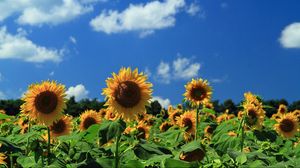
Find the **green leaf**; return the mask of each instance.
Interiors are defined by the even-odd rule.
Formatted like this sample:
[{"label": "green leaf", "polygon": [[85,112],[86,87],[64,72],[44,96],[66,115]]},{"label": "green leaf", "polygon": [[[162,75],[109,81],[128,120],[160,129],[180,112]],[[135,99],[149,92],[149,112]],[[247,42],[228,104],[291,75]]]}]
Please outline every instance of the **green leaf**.
[{"label": "green leaf", "polygon": [[240,164],[245,164],[243,163],[247,162],[247,158],[246,154],[242,153],[240,155],[236,157],[236,161]]},{"label": "green leaf", "polygon": [[108,141],[113,138],[117,136],[120,136],[122,133],[126,128],[126,123],[122,120],[118,119],[120,120],[117,120],[113,122],[109,125],[106,137],[107,137],[107,141]]},{"label": "green leaf", "polygon": [[35,160],[33,156],[28,157],[26,156],[21,156],[17,158],[17,163],[19,163],[22,167],[27,168],[29,168],[37,166],[37,162],[36,164]]},{"label": "green leaf", "polygon": [[198,164],[194,162],[192,163],[187,162],[179,160],[177,160],[170,158],[168,158],[163,161],[162,162],[162,167],[165,168],[176,168],[174,167],[183,168],[188,168],[199,167],[197,166]]},{"label": "green leaf", "polygon": [[9,119],[9,118],[13,118],[14,117],[4,114],[0,113],[0,120]]},{"label": "green leaf", "polygon": [[140,161],[136,160],[131,160],[127,162],[120,167],[129,168],[144,168],[144,166]]},{"label": "green leaf", "polygon": [[201,108],[201,111],[206,113],[215,114],[215,111],[211,109],[207,108],[203,108],[202,110]]}]

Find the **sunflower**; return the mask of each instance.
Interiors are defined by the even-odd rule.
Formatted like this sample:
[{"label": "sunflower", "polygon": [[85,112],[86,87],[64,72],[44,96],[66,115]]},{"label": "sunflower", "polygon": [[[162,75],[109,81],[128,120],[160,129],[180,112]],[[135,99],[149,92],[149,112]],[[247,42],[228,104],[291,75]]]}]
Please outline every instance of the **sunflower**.
[{"label": "sunflower", "polygon": [[195,133],[196,125],[196,113],[193,111],[190,111],[186,112],[179,117],[178,118],[177,122],[178,126],[182,128],[186,128],[185,132],[186,131],[188,133],[193,134]]},{"label": "sunflower", "polygon": [[205,127],[204,131],[204,135],[207,137],[211,137],[214,131],[214,128],[209,125],[206,127]]},{"label": "sunflower", "polygon": [[137,138],[140,139],[148,139],[149,137],[150,127],[148,126],[144,123],[140,122],[136,127],[137,133]]},{"label": "sunflower", "polygon": [[164,122],[159,126],[161,127],[159,127],[161,132],[165,132],[174,125],[169,122],[166,121]]},{"label": "sunflower", "polygon": [[198,106],[201,104],[205,104],[205,102],[209,102],[211,98],[212,92],[212,90],[207,80],[200,79],[194,80],[196,79],[192,79],[192,81],[191,81],[185,85],[186,91],[183,95],[185,96],[185,100],[190,101],[193,106]]},{"label": "sunflower", "polygon": [[300,122],[300,110],[294,110],[293,113],[295,117],[297,117],[298,122]]},{"label": "sunflower", "polygon": [[0,114],[6,114],[6,111],[3,109],[1,109],[0,112]]},{"label": "sunflower", "polygon": [[105,120],[109,120],[113,121],[117,119],[118,118],[119,118],[117,114],[116,114],[111,111],[107,111],[106,114],[105,118],[107,119]]},{"label": "sunflower", "polygon": [[282,114],[278,113],[276,113],[272,115],[271,119],[278,121],[279,120],[282,118]]},{"label": "sunflower", "polygon": [[99,124],[101,121],[101,117],[96,111],[92,110],[86,110],[82,115],[81,113],[80,120],[80,127],[79,125],[81,131],[87,130],[91,125],[95,124]]},{"label": "sunflower", "polygon": [[297,118],[292,114],[294,113],[286,113],[288,114],[284,114],[282,118],[279,121],[278,119],[278,123],[274,125],[274,127],[277,132],[277,133],[286,138],[288,138],[295,137],[293,136],[297,133],[299,125],[298,126]]},{"label": "sunflower", "polygon": [[210,101],[206,102],[204,102],[204,107],[210,109],[214,109],[214,106],[212,102]]},{"label": "sunflower", "polygon": [[205,154],[205,151],[199,148],[196,149],[190,152],[181,152],[179,158],[181,160],[188,161],[186,162],[200,161],[204,158]]},{"label": "sunflower", "polygon": [[55,121],[61,118],[63,114],[62,115],[62,111],[66,108],[65,97],[66,96],[65,91],[65,86],[57,83],[53,81],[44,81],[42,82],[43,83],[30,85],[28,91],[25,93],[23,98],[22,98],[25,102],[21,109],[23,113],[28,115],[31,120],[37,120],[39,123],[44,124],[48,126],[50,125]]},{"label": "sunflower", "polygon": [[106,96],[107,101],[105,105],[108,105],[108,110],[114,112],[112,113],[117,114],[125,120],[135,120],[138,114],[143,114],[146,110],[145,105],[149,105],[149,100],[151,99],[152,89],[151,91],[152,84],[147,81],[147,77],[142,73],[138,73],[138,71],[136,68],[133,72],[130,68],[121,68],[118,74],[112,73],[113,77],[106,80],[107,88],[104,88],[102,94]]},{"label": "sunflower", "polygon": [[287,109],[286,105],[282,104],[280,104],[279,109],[278,107],[277,113],[282,115],[286,113],[287,113]]},{"label": "sunflower", "polygon": [[221,124],[220,123],[227,120],[227,118],[228,114],[224,113],[222,114],[216,118],[217,123]]},{"label": "sunflower", "polygon": [[265,113],[263,109],[258,106],[256,106],[252,104],[247,104],[244,106],[245,110],[245,116],[246,114],[245,120],[246,124],[250,127],[254,129],[261,129],[262,127],[265,115]]},{"label": "sunflower", "polygon": [[0,165],[6,165],[5,159],[7,158],[5,154],[1,153],[0,154]]},{"label": "sunflower", "polygon": [[247,93],[244,93],[245,100],[243,104],[243,105],[252,104],[255,106],[259,106],[257,107],[262,108],[262,104],[258,98],[259,97],[255,95],[250,92],[245,92]]},{"label": "sunflower", "polygon": [[235,132],[231,131],[227,133],[227,135],[232,137],[236,137],[237,135]]},{"label": "sunflower", "polygon": [[19,125],[21,129],[20,133],[23,134],[26,132],[27,132],[29,125],[29,120],[26,118],[20,117],[18,120],[17,124]]},{"label": "sunflower", "polygon": [[182,115],[182,111],[178,109],[173,110],[170,114],[169,112],[169,118],[172,123],[175,124],[177,123],[178,117],[180,117]]},{"label": "sunflower", "polygon": [[50,137],[53,138],[51,137],[55,138],[63,135],[67,135],[71,133],[73,125],[72,122],[72,118],[68,116],[66,116],[62,117],[60,120],[53,122],[53,123],[50,127]]},{"label": "sunflower", "polygon": [[153,126],[153,124],[154,124],[156,119],[153,115],[149,114],[145,114],[139,119],[137,120],[140,122],[142,122],[149,126]]},{"label": "sunflower", "polygon": [[105,109],[101,109],[99,112],[99,117],[100,115],[101,119],[106,117],[107,110]]}]

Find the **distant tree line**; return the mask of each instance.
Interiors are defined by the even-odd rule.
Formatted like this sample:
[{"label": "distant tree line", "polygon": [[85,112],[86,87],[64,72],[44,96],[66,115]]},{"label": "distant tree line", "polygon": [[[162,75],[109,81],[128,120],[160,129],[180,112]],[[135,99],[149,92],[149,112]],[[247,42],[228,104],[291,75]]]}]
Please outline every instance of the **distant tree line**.
[{"label": "distant tree line", "polygon": [[[67,108],[65,109],[65,113],[73,116],[76,117],[78,116],[86,110],[91,109],[98,111],[103,108],[105,108],[104,106],[105,102],[101,102],[96,99],[84,99],[80,101],[76,102],[74,97],[71,97],[67,102]],[[265,108],[266,114],[269,118],[272,114],[276,113],[278,108],[280,104],[283,104],[287,106],[289,111],[293,111],[297,109],[300,109],[300,100],[289,103],[284,99],[281,99],[277,100],[269,100],[263,101],[263,105],[267,106],[267,108]],[[213,101],[214,109],[217,113],[222,113],[226,111],[226,109],[229,109],[229,113],[236,114],[242,109],[240,105],[242,103],[235,103],[230,99],[229,99],[222,102],[221,102],[217,100]],[[0,100],[0,109],[6,110],[6,114],[11,115],[16,115],[20,113],[20,107],[23,103],[23,101],[19,99],[15,99],[17,100]],[[154,114],[154,115],[159,114],[162,109],[162,107],[157,101],[153,101],[147,109],[147,113]]]}]

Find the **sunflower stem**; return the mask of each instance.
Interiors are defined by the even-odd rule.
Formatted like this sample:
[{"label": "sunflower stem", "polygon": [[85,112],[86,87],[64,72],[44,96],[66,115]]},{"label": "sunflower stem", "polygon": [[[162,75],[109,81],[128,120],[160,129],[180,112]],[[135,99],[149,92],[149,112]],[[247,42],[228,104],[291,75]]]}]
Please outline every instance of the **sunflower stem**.
[{"label": "sunflower stem", "polygon": [[195,140],[197,140],[198,128],[199,114],[199,106],[197,106],[196,111],[196,123],[195,136]]},{"label": "sunflower stem", "polygon": [[241,121],[240,127],[241,125],[240,130],[241,128],[241,145],[240,143],[241,148],[241,152],[243,152],[244,142],[245,131],[244,131],[245,117],[243,117]]},{"label": "sunflower stem", "polygon": [[116,144],[115,159],[115,168],[119,168],[119,143],[121,135],[117,135],[116,140]]},{"label": "sunflower stem", "polygon": [[47,165],[51,164],[50,163],[50,129],[51,128],[47,127],[48,138],[47,151]]}]

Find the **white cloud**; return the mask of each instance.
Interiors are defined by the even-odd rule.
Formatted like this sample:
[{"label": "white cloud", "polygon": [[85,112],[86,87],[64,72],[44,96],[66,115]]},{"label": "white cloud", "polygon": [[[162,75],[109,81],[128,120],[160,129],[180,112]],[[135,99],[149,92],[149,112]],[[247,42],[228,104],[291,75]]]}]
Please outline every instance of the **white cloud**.
[{"label": "white cloud", "polygon": [[200,68],[200,63],[192,63],[192,59],[186,58],[178,58],[174,61],[173,62],[174,76],[175,78],[184,79],[189,79],[193,77],[196,77]]},{"label": "white cloud", "polygon": [[54,76],[55,72],[53,71],[52,70],[49,74],[49,76]]},{"label": "white cloud", "polygon": [[200,7],[197,3],[191,3],[188,7],[186,11],[186,12],[192,16],[195,16],[199,11],[200,13],[201,8]]},{"label": "white cloud", "polygon": [[95,18],[90,21],[91,27],[96,31],[101,31],[107,34],[117,33],[124,32],[132,31],[136,31],[141,33],[140,37],[145,37],[145,35],[154,34],[152,33],[156,30],[174,26],[176,20],[175,16],[181,8],[185,6],[185,0],[166,0],[162,2],[155,0],[157,1],[152,1],[145,4],[130,4],[128,8],[120,12],[115,10],[103,11]]},{"label": "white cloud", "polygon": [[86,89],[84,85],[82,84],[77,84],[79,85],[69,87],[67,91],[66,90],[67,98],[73,97],[71,96],[74,96],[76,101],[80,101],[80,100],[88,97],[88,95],[89,91],[87,90]]},{"label": "white cloud", "polygon": [[171,77],[170,71],[170,67],[169,63],[166,63],[164,62],[162,60],[157,68],[157,76],[159,80],[163,83],[170,83]]},{"label": "white cloud", "polygon": [[70,35],[69,39],[73,44],[77,44],[77,41],[75,37],[71,36]]},{"label": "white cloud", "polygon": [[279,40],[281,44],[284,48],[300,48],[300,22],[295,22],[285,27],[283,31],[281,32],[281,36]]},{"label": "white cloud", "polygon": [[171,80],[179,80],[181,79],[186,80],[195,77],[197,77],[201,66],[200,63],[197,62],[193,62],[193,59],[191,58],[179,57],[177,59],[172,62],[172,64],[169,64],[171,63],[161,61],[157,68],[156,77],[155,75],[156,80],[157,80],[162,83],[169,84]]},{"label": "white cloud", "polygon": [[47,61],[58,62],[62,61],[63,53],[64,55],[64,50],[61,50],[49,49],[45,47],[35,44],[31,41],[25,37],[23,33],[14,35],[8,33],[6,27],[1,27],[0,30],[0,59],[17,59],[22,60],[28,62],[42,63]]},{"label": "white cloud", "polygon": [[147,66],[144,71],[144,74],[147,75],[148,78],[150,78],[152,74],[149,68]]},{"label": "white cloud", "polygon": [[163,108],[168,108],[168,107],[171,103],[171,101],[167,98],[165,99],[159,96],[154,96],[152,99],[152,101],[156,100],[160,103]]},{"label": "white cloud", "polygon": [[6,99],[7,98],[4,92],[0,91],[0,100]]},{"label": "white cloud", "polygon": [[228,75],[224,75],[223,77],[219,78],[213,78],[209,80],[211,83],[217,83],[215,84],[226,82],[228,82]]},{"label": "white cloud", "polygon": [[84,14],[93,10],[93,4],[97,0],[80,0],[82,1],[74,0],[16,0],[2,0],[0,3],[0,21],[2,21],[13,15],[17,15],[17,22],[20,24],[25,24],[39,26],[45,24],[55,25],[69,21],[74,19]]},{"label": "white cloud", "polygon": [[221,8],[226,9],[224,8],[228,8],[228,3],[224,2],[223,2],[220,4]]}]

